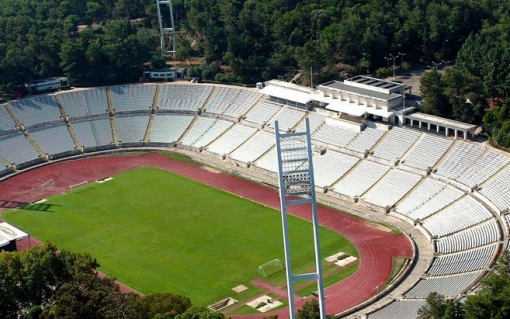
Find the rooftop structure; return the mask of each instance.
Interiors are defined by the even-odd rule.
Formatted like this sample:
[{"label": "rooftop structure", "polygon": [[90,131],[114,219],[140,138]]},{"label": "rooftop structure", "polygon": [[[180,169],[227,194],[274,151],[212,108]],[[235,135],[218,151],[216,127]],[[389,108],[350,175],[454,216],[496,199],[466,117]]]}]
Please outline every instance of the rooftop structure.
[{"label": "rooftop structure", "polygon": [[405,122],[411,126],[415,126],[416,123],[419,129],[424,128],[424,123],[429,131],[435,128],[437,133],[444,131],[445,135],[448,136],[450,135],[450,131],[453,132],[454,137],[457,138],[460,131],[461,132],[464,140],[466,140],[469,132],[473,135],[476,128],[476,125],[461,122],[440,117],[428,114],[418,112],[404,116]]},{"label": "rooftop structure", "polygon": [[265,87],[260,92],[267,95],[273,100],[282,103],[309,109],[315,108],[319,112],[332,116],[356,118],[360,121],[366,119],[376,120],[393,124],[404,125],[403,114],[410,110],[405,108],[405,92],[410,91],[412,87],[399,83],[382,80],[365,76],[357,76],[343,81],[331,81],[320,85],[315,89],[281,81],[271,80],[265,83]]},{"label": "rooftop structure", "polygon": [[53,78],[40,79],[27,82],[25,85],[26,88],[29,93],[34,94],[48,91],[57,90],[61,88],[68,88],[70,85],[68,77],[51,77]]},{"label": "rooftop structure", "polygon": [[356,76],[343,81],[333,81],[327,82],[318,86],[320,102],[324,103],[324,108],[327,110],[344,113],[353,116],[369,119],[379,120],[393,124],[403,125],[403,119],[400,115],[406,111],[405,106],[405,91],[411,92],[411,87],[403,84],[364,76]]},{"label": "rooftop structure", "polygon": [[261,93],[269,96],[271,100],[286,104],[305,108],[313,99],[312,95],[314,91],[313,89],[295,84],[283,81],[277,80],[271,80],[265,83],[265,87],[260,91]]}]

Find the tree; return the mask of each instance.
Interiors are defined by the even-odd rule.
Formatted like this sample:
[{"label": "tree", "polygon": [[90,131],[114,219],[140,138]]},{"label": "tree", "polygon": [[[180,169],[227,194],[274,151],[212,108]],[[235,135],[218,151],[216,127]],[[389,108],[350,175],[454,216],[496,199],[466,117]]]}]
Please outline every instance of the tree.
[{"label": "tree", "polygon": [[[173,319],[176,315],[184,313],[192,306],[188,298],[168,293],[159,293],[142,297],[132,293],[121,293],[119,287],[111,277],[99,278],[95,270],[99,265],[90,255],[72,253],[64,250],[58,251],[55,245],[47,244],[40,247],[32,247],[28,250],[19,252],[0,252],[0,317],[8,319],[22,317],[26,318],[55,319],[59,318],[136,319],[148,319],[159,318]],[[212,319],[224,319],[223,315],[206,314],[206,309],[190,313],[186,319],[201,318],[192,315],[197,313],[203,314],[203,318]]]},{"label": "tree", "polygon": [[305,302],[301,309],[298,310],[296,316],[297,319],[319,319],[321,318],[320,314],[320,310],[319,303],[316,299],[312,299],[311,301]]},{"label": "tree", "polygon": [[41,247],[33,247],[29,250],[20,252],[0,252],[0,283],[0,296],[3,296],[0,305],[0,318],[17,318],[19,313],[26,314],[34,307],[48,304],[58,290],[66,283],[81,273],[93,274],[92,270],[98,266],[97,262],[88,255],[80,255],[63,251],[57,254],[57,249],[54,245],[48,244]]},{"label": "tree", "polygon": [[188,64],[188,66],[191,66],[191,59],[194,55],[195,53],[191,45],[191,42],[185,37],[181,35],[177,35],[177,46],[179,49],[176,54],[175,58],[180,61],[189,63]]},{"label": "tree", "polygon": [[435,115],[440,116],[448,117],[451,113],[449,104],[444,93],[446,87],[442,79],[442,75],[435,69],[424,73],[420,80],[420,90],[424,99],[425,99],[425,104],[423,108],[424,112]]},{"label": "tree", "polygon": [[477,319],[481,318],[494,319],[510,318],[510,254],[505,250],[497,261],[492,272],[481,280],[480,287],[475,294],[469,295],[464,304],[454,300],[446,299],[438,293],[431,293],[427,298],[427,304],[419,309],[417,318],[424,319]]},{"label": "tree", "polygon": [[377,68],[376,74],[377,78],[384,79],[390,76],[391,73],[389,69],[387,68],[379,68],[378,70]]},{"label": "tree", "polygon": [[140,318],[140,308],[134,294],[126,295],[122,294],[112,278],[99,278],[95,273],[85,273],[81,272],[75,276],[72,280],[63,284],[50,299],[41,316],[42,319],[73,318]]},{"label": "tree", "polygon": [[411,67],[411,64],[406,61],[404,61],[402,65],[402,67],[405,74]]},{"label": "tree", "polygon": [[494,319],[510,318],[510,254],[505,250],[494,266],[494,270],[486,277],[481,280],[481,288],[476,294],[468,296],[464,306],[467,319],[481,318]]},{"label": "tree", "polygon": [[426,305],[422,306],[418,311],[418,319],[464,319],[464,310],[462,305],[460,302],[445,298],[441,295],[436,292],[432,292],[434,293],[430,293],[426,300]]},{"label": "tree", "polygon": [[174,319],[225,319],[225,317],[222,313],[216,312],[214,312],[206,308],[200,307],[192,307],[188,309],[185,312],[174,317],[176,318]]},{"label": "tree", "polygon": [[189,298],[176,295],[169,293],[153,293],[153,294],[141,297],[140,300],[141,306],[143,313],[144,318],[148,319],[152,319],[158,314],[165,315],[165,318],[173,318],[177,315],[184,313],[191,307],[191,302]]},{"label": "tree", "polygon": [[458,67],[453,66],[446,71],[443,77],[444,82],[446,86],[444,92],[452,106],[452,118],[464,122],[476,124],[481,120],[483,111],[487,105],[486,98],[480,78],[474,76]]},{"label": "tree", "polygon": [[447,307],[445,311],[445,315],[444,315],[443,319],[464,319],[465,317],[465,312],[464,307],[461,302],[460,302],[456,300],[455,301],[451,301],[447,303]]}]

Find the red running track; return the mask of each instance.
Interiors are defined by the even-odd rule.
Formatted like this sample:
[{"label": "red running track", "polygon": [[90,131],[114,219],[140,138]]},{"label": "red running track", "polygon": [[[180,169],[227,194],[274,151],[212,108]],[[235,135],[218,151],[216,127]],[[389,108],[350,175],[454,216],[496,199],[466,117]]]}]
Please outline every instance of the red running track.
[{"label": "red running track", "polygon": [[[58,192],[66,192],[70,186],[86,180],[90,182],[141,166],[157,167],[177,173],[280,210],[279,193],[274,189],[223,173],[216,173],[154,153],[141,156],[122,156],[100,157],[63,162],[38,168],[15,176],[0,183],[0,210],[14,207],[24,202],[32,202]],[[325,289],[327,312],[333,314],[339,313],[349,309],[372,297],[379,287],[383,287],[391,273],[393,256],[412,257],[412,245],[404,235],[394,235],[374,227],[363,220],[319,205],[319,223],[338,232],[347,238],[357,247],[360,257],[360,265],[358,271],[350,277]],[[288,308],[261,315],[235,316],[240,319],[277,315],[282,319],[289,318]],[[293,206],[290,213],[310,220],[309,206]],[[41,192],[38,187],[50,178],[54,180],[54,185]],[[307,300],[299,300],[298,308]]]}]

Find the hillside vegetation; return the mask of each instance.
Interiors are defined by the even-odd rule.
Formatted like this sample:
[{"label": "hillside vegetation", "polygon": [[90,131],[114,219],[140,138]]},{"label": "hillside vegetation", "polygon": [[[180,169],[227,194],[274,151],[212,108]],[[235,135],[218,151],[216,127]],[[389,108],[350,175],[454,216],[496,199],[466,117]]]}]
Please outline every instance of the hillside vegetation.
[{"label": "hillside vegetation", "polygon": [[[488,108],[505,104],[510,88],[508,69],[510,58],[510,2],[486,0],[271,0],[264,1],[243,0],[173,0],[177,33],[178,52],[176,58],[188,67],[186,75],[219,82],[252,83],[278,77],[289,80],[301,69],[303,75],[301,84],[307,85],[313,69],[315,83],[362,73],[388,75],[393,62],[385,58],[396,56],[395,65],[425,64],[456,65],[444,74],[429,73],[421,85],[427,102],[424,108],[426,112],[476,124],[487,114],[484,122],[497,145],[510,146],[508,112],[486,113]],[[0,91],[6,91],[29,80],[58,75],[67,75],[73,85],[87,86],[137,81],[143,68],[164,66],[166,61],[160,56],[156,0],[0,0]]]}]

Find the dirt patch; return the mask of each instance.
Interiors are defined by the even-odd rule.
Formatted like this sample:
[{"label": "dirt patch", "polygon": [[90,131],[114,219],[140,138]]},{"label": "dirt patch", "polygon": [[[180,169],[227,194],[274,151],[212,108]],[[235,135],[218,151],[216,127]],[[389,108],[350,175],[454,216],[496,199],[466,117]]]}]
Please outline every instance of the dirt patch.
[{"label": "dirt patch", "polygon": [[218,174],[222,173],[222,172],[218,170],[207,166],[203,166],[202,168],[210,172]]},{"label": "dirt patch", "polygon": [[392,233],[393,231],[393,229],[389,227],[379,224],[373,223],[369,223],[370,226],[374,228],[378,229],[385,232]]}]

